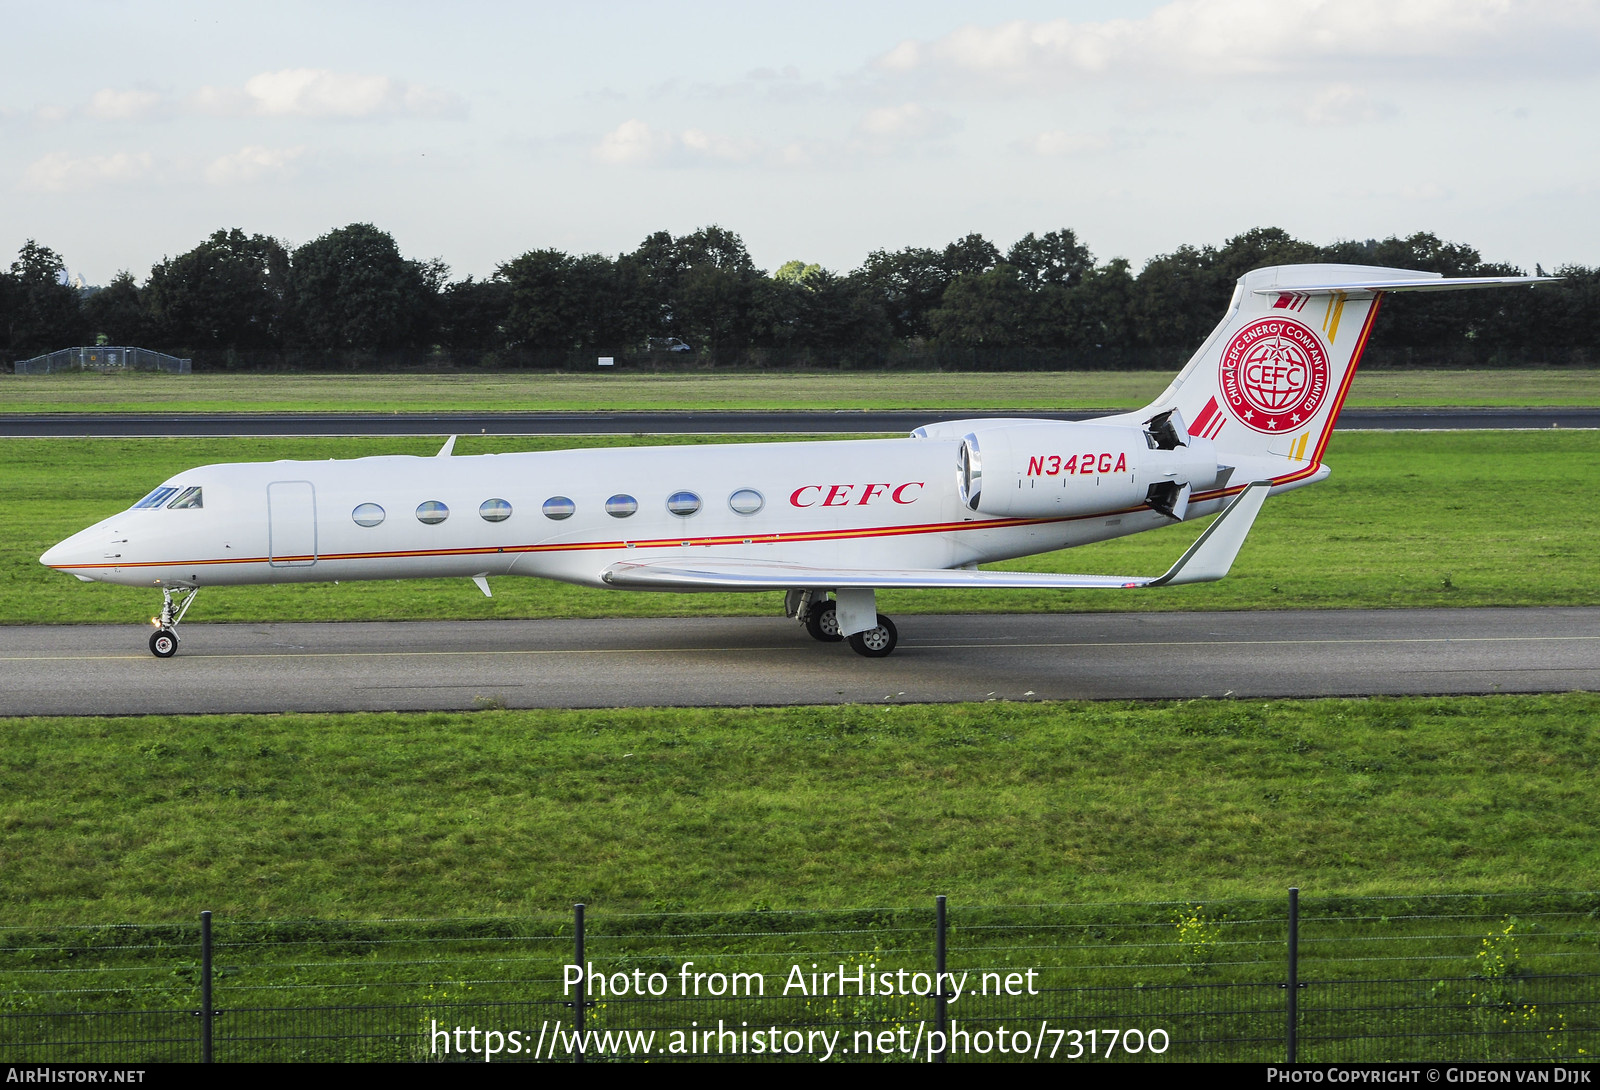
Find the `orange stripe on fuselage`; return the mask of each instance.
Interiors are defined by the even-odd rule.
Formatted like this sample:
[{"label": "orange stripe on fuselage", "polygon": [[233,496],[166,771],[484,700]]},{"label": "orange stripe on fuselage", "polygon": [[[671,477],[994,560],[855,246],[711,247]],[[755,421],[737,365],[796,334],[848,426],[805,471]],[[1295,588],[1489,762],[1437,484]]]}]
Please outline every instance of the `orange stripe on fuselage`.
[{"label": "orange stripe on fuselage", "polygon": [[1141,507],[1058,518],[1021,518],[873,527],[856,529],[805,531],[788,533],[691,538],[629,539],[589,542],[484,546],[467,548],[405,550],[274,557],[237,557],[172,561],[142,561],[117,564],[79,564],[55,566],[57,571],[123,568],[189,567],[276,562],[281,565],[312,562],[565,552],[651,548],[705,547],[723,545],[765,545],[836,540],[849,540],[976,530],[1002,529],[1116,516],[1145,509]]}]

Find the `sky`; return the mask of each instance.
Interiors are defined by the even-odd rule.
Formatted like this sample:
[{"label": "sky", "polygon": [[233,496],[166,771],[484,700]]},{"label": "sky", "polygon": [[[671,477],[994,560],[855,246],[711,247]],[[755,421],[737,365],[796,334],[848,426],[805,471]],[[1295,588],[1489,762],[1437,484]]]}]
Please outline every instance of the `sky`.
[{"label": "sky", "polygon": [[354,221],[388,230],[408,258],[444,260],[455,278],[486,275],[532,248],[617,255],[659,229],[681,234],[712,223],[737,231],[762,269],[796,259],[847,272],[874,250],[939,246],[974,231],[1005,248],[1024,234],[1071,227],[1099,259],[1143,261],[1186,244],[1217,244],[1255,226],[1277,226],[1313,243],[1429,231],[1525,269],[1600,262],[1600,0],[1176,0],[1172,2],[946,2],[678,3],[218,3],[0,0],[0,264],[31,238],[57,251],[85,282],[103,284],[124,268],[143,281],[152,265],[233,226],[298,245]]}]

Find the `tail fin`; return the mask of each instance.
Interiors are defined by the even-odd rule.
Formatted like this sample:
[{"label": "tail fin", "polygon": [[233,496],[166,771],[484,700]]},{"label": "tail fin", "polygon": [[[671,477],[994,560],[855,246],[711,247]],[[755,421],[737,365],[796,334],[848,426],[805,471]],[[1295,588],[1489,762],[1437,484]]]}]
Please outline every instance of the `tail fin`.
[{"label": "tail fin", "polygon": [[1431,273],[1363,266],[1322,264],[1269,267],[1250,272],[1239,279],[1226,315],[1168,388],[1137,416],[1144,421],[1175,411],[1190,435],[1212,440],[1223,462],[1273,455],[1312,467],[1319,464],[1373,326],[1383,292],[1443,290],[1538,283],[1544,277],[1447,278]]}]

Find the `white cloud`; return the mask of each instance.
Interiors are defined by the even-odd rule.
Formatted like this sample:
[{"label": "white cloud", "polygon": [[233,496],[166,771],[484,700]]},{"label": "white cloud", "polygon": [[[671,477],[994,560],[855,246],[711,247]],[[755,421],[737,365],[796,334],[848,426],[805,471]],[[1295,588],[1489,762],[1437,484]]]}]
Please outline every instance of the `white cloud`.
[{"label": "white cloud", "polygon": [[1013,21],[993,26],[968,26],[932,41],[905,40],[876,60],[884,73],[960,76],[1003,85],[1023,86],[1094,77],[1176,74],[1204,77],[1317,73],[1360,65],[1404,76],[1441,65],[1467,79],[1508,66],[1548,74],[1554,64],[1593,74],[1600,45],[1600,8],[1590,0],[1403,0],[1176,0],[1139,19],[1118,19],[1095,23],[1067,20]]},{"label": "white cloud", "polygon": [[709,161],[736,164],[748,163],[767,157],[767,148],[761,141],[749,138],[730,137],[700,129],[689,129],[679,133],[654,129],[638,119],[629,119],[604,135],[593,149],[594,158],[611,165],[628,166],[686,164]]},{"label": "white cloud", "polygon": [[205,168],[204,177],[207,182],[220,185],[255,182],[269,176],[282,176],[289,173],[294,163],[306,150],[304,146],[277,149],[251,145],[215,159]]},{"label": "white cloud", "polygon": [[464,107],[457,97],[447,92],[382,76],[335,72],[324,69],[296,68],[258,74],[247,80],[243,88],[204,86],[191,97],[191,106],[200,111],[215,114],[352,119],[399,115],[436,116],[461,113]]},{"label": "white cloud", "polygon": [[1374,99],[1365,91],[1345,82],[1324,87],[1297,111],[1301,120],[1314,126],[1342,126],[1380,121],[1395,115],[1397,110],[1393,103]]},{"label": "white cloud", "polygon": [[672,134],[652,129],[642,121],[630,119],[605,135],[593,152],[600,161],[614,165],[646,165],[663,161],[671,155],[678,141]]},{"label": "white cloud", "polygon": [[90,116],[107,120],[132,120],[150,116],[159,111],[163,103],[163,96],[156,92],[145,90],[118,90],[107,88],[98,91],[93,95],[85,112]]},{"label": "white cloud", "polygon": [[139,181],[151,175],[153,163],[150,153],[120,153],[75,157],[65,152],[52,152],[31,163],[24,171],[18,187],[33,192],[62,192],[83,191],[107,185],[121,185]]},{"label": "white cloud", "polygon": [[927,108],[915,103],[908,102],[901,105],[878,108],[868,112],[858,125],[858,131],[861,135],[882,140],[906,140],[929,139],[947,135],[959,127],[954,118],[942,111]]},{"label": "white cloud", "polygon": [[692,155],[731,162],[748,162],[762,155],[764,150],[763,145],[757,140],[729,137],[691,128],[683,133],[681,139],[683,148]]},{"label": "white cloud", "polygon": [[1104,151],[1112,147],[1115,142],[1110,134],[1105,132],[1089,133],[1057,129],[1039,133],[1021,144],[1025,149],[1042,156],[1070,156]]}]

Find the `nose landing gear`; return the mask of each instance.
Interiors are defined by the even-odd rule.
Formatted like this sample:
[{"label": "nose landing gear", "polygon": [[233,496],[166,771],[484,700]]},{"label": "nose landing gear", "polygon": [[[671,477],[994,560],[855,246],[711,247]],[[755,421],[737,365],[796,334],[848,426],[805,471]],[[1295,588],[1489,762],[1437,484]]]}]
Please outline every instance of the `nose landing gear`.
[{"label": "nose landing gear", "polygon": [[199,587],[183,587],[173,588],[163,587],[163,605],[159,618],[152,618],[152,623],[158,629],[150,636],[149,645],[152,654],[160,658],[171,658],[176,652],[179,640],[176,630],[198,592]]}]

